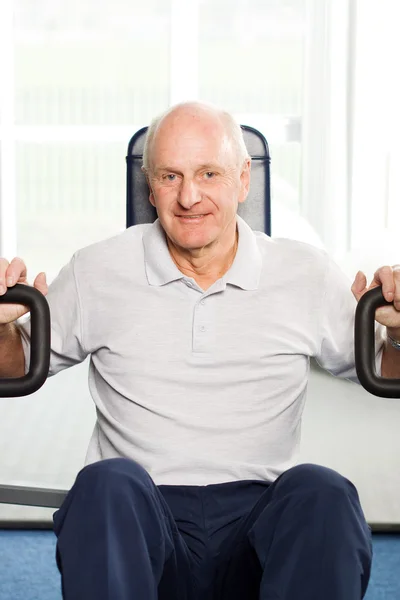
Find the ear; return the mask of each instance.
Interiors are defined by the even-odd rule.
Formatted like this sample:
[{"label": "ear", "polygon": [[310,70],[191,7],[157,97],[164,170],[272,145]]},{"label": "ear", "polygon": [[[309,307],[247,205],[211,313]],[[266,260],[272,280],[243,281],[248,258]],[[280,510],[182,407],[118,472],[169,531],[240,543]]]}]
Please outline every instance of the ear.
[{"label": "ear", "polygon": [[146,178],[147,183],[149,190],[149,200],[153,207],[155,207],[154,193],[153,192],[148,173],[144,167],[142,165],[141,169],[144,174]]},{"label": "ear", "polygon": [[241,184],[241,188],[238,201],[241,203],[245,201],[247,197],[249,190],[250,184],[251,162],[251,158],[247,158],[244,163],[240,177]]},{"label": "ear", "polygon": [[153,207],[156,207],[153,191],[150,185],[148,183],[149,187],[149,200]]}]

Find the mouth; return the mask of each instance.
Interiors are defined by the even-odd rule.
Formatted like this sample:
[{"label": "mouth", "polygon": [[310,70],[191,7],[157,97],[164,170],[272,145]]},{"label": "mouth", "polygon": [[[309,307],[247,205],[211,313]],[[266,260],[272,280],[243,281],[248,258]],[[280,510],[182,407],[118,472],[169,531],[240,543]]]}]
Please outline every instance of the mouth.
[{"label": "mouth", "polygon": [[208,215],[206,214],[200,214],[196,215],[176,215],[177,218],[182,222],[193,223],[200,222]]}]

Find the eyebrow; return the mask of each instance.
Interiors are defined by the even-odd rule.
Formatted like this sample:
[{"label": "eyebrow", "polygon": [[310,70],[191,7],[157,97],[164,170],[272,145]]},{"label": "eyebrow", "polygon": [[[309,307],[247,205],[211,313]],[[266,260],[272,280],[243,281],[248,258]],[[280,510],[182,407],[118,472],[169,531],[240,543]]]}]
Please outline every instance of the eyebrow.
[{"label": "eyebrow", "polygon": [[[218,165],[214,163],[205,163],[201,165],[195,170],[198,171],[204,170],[207,171],[214,171],[218,170],[219,171],[223,170],[220,165]],[[177,173],[181,174],[181,170],[167,165],[161,165],[154,170],[155,173],[164,172],[170,172]]]}]

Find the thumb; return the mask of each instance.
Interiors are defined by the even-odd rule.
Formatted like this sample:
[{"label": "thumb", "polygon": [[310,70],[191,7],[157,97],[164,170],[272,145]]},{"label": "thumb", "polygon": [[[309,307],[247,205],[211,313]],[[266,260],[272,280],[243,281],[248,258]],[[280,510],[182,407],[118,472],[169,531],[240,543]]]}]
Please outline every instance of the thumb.
[{"label": "thumb", "polygon": [[353,294],[357,301],[358,301],[367,290],[367,281],[366,277],[364,273],[360,271],[358,271],[356,275],[353,283],[351,289]]},{"label": "thumb", "polygon": [[47,295],[48,289],[48,287],[46,279],[46,275],[43,271],[37,275],[37,276],[34,281],[33,286],[44,295]]}]

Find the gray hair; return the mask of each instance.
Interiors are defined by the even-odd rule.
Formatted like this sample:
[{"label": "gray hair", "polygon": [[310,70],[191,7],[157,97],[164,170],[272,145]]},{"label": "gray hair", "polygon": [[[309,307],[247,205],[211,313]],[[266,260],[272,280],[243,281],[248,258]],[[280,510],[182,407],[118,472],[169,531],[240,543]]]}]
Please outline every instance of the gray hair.
[{"label": "gray hair", "polygon": [[164,118],[173,111],[178,108],[191,107],[204,110],[215,113],[221,120],[224,124],[228,138],[231,140],[234,150],[237,156],[238,164],[241,168],[245,161],[250,158],[244,141],[241,127],[230,113],[208,104],[200,102],[183,102],[167,109],[161,114],[153,119],[148,129],[145,141],[143,153],[143,169],[148,172],[150,169],[150,156],[152,143],[156,132]]}]

